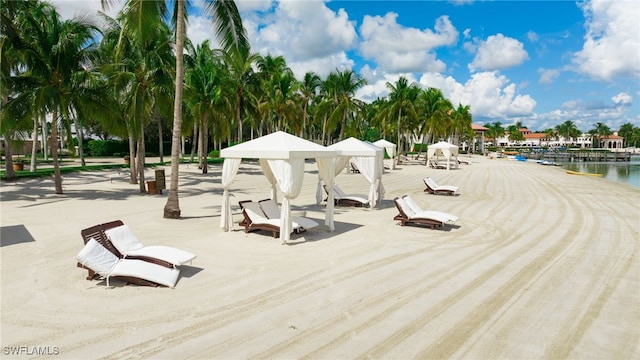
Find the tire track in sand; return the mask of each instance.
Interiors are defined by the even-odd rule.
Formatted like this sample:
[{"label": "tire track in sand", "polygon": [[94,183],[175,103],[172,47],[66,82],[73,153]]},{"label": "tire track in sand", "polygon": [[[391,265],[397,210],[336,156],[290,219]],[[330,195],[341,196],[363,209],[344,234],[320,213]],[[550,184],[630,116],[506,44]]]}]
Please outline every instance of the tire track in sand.
[{"label": "tire track in sand", "polygon": [[[498,309],[519,291],[523,284],[527,282],[547,266],[549,259],[572,244],[561,242],[550,247],[537,256],[513,276],[491,296],[477,306],[471,316],[456,324],[440,338],[432,342],[432,345],[420,352],[417,358],[446,358],[451,356],[472,333]],[[430,309],[402,328],[363,354],[362,358],[380,358],[393,348],[401,343],[408,337],[424,327],[435,318],[452,307],[458,302],[480,286],[515,262],[518,258],[529,253],[541,243],[539,239],[545,239],[551,234],[557,231],[557,226],[567,219],[555,218],[555,223],[547,224],[546,230],[537,238],[531,240],[523,247],[496,265],[486,270],[467,285],[440,302],[440,306]],[[565,197],[559,197],[567,207],[569,202]],[[551,191],[559,191],[547,183],[546,187]],[[541,179],[529,180],[541,183]],[[568,236],[568,230],[563,233]]]},{"label": "tire track in sand", "polygon": [[[329,351],[349,340],[351,334],[360,332],[380,322],[391,314],[407,305],[415,298],[426,294],[469,268],[468,263],[478,262],[490,256],[498,249],[511,242],[520,235],[511,233],[508,237],[505,233],[499,237],[503,240],[480,252],[470,255],[467,259],[463,259],[455,265],[437,273],[430,273],[403,286],[358,303],[358,307],[350,311],[350,319],[371,307],[378,306],[382,303],[387,302],[389,298],[403,297],[403,301],[396,302],[362,324],[336,335],[333,340],[305,355],[305,358],[321,358]],[[303,342],[305,338],[315,334],[329,332],[336,324],[345,321],[342,315],[327,320],[318,326],[308,329],[262,353],[256,355],[255,358],[271,358],[276,357],[284,351],[289,348]],[[529,249],[536,246],[536,240],[519,250],[515,258],[527,253]],[[474,288],[478,287],[494,274],[490,274],[475,282]],[[529,228],[520,229],[523,232],[529,231],[537,225],[529,222]],[[468,288],[455,298],[461,298],[473,289]],[[443,302],[453,305],[450,298]],[[496,272],[501,270],[502,266],[494,268]],[[548,232],[554,227],[551,223]],[[439,313],[446,309],[440,308]],[[405,334],[400,337],[404,338]]]}]

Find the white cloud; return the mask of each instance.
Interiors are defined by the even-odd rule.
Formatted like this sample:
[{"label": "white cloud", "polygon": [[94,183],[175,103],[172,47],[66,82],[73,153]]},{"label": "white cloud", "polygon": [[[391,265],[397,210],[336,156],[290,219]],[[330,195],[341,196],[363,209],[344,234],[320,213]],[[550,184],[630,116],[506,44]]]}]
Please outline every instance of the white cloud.
[{"label": "white cloud", "polygon": [[313,71],[321,77],[321,79],[325,79],[330,72],[338,70],[342,71],[353,68],[354,62],[348,58],[344,52],[340,52],[330,56],[312,59],[304,61],[291,62],[287,61],[287,63],[298,79],[302,79],[305,73]]},{"label": "white cloud", "polygon": [[366,65],[361,72],[363,76],[367,81],[367,85],[364,86],[356,92],[355,96],[365,102],[371,102],[379,98],[385,98],[389,95],[389,90],[386,84],[388,83],[395,84],[399,78],[403,76],[408,80],[409,84],[416,83],[417,82],[413,74],[409,73],[401,73],[387,74],[389,73],[379,74],[377,70],[372,70]]},{"label": "white cloud", "polygon": [[435,23],[434,31],[427,29],[423,30],[405,27],[397,23],[398,14],[390,12],[383,16],[365,16],[359,29],[362,39],[360,50],[364,58],[375,61],[378,67],[387,72],[423,72],[427,71],[442,72],[447,68],[443,61],[437,59],[433,49],[437,47],[456,44],[458,32],[452,24],[447,16],[440,16]]},{"label": "white cloud", "polygon": [[517,40],[503,35],[499,33],[500,34],[489,36],[486,41],[479,42],[475,58],[469,66],[471,71],[478,69],[489,71],[503,69],[519,65],[528,59],[528,54],[524,49],[523,44]]},{"label": "white cloud", "polygon": [[273,0],[242,0],[235,2],[238,9],[241,13],[247,12],[258,11],[266,11],[270,9],[273,5]]},{"label": "white cloud", "polygon": [[349,68],[353,66],[353,62],[345,56],[347,51],[356,45],[357,36],[353,22],[349,20],[347,13],[342,9],[335,12],[325,6],[324,1],[284,1],[278,3],[273,13],[259,17],[248,17],[249,21],[243,20],[251,41],[252,51],[264,54],[282,55],[299,78],[307,71],[314,71],[319,74],[327,74],[337,68]]},{"label": "white cloud", "polygon": [[494,71],[473,74],[467,82],[463,84],[459,83],[452,77],[434,73],[426,73],[420,79],[420,83],[425,87],[432,87],[439,88],[443,93],[456,107],[458,103],[465,105],[470,105],[473,115],[483,118],[502,119],[520,116],[532,116],[537,102],[528,95],[517,94],[516,85],[510,82],[505,76]]},{"label": "white cloud", "polygon": [[639,23],[640,15],[640,2],[634,1],[625,1],[595,0],[584,3],[582,7],[586,20],[586,29],[585,40],[582,50],[575,53],[572,61],[578,67],[578,71],[598,80],[610,81],[614,78],[629,76],[640,77],[640,27]]},{"label": "white cloud", "polygon": [[194,46],[201,44],[205,40],[210,40],[210,45],[212,49],[220,48],[219,42],[217,40],[215,33],[215,27],[210,18],[202,16],[190,15],[189,18],[189,22],[186,28],[187,36],[192,42]]},{"label": "white cloud", "polygon": [[528,31],[530,32],[527,32],[527,37],[529,41],[533,42],[537,42],[539,39],[539,38],[538,34],[532,31]]},{"label": "white cloud", "polygon": [[614,104],[619,105],[628,105],[632,103],[632,96],[626,93],[622,92],[610,98]]},{"label": "white cloud", "polygon": [[[53,4],[63,20],[71,19],[77,15],[96,17],[94,20],[97,21],[97,17],[99,11],[102,11],[101,0],[86,0],[82,1],[72,0],[48,0],[47,2]],[[115,17],[124,4],[117,2],[119,3],[112,3],[107,11],[103,12],[111,17]]]},{"label": "white cloud", "polygon": [[560,71],[556,69],[549,69],[539,68],[537,71],[540,76],[539,81],[539,83],[544,84],[550,84],[554,82],[559,76],[560,75]]}]

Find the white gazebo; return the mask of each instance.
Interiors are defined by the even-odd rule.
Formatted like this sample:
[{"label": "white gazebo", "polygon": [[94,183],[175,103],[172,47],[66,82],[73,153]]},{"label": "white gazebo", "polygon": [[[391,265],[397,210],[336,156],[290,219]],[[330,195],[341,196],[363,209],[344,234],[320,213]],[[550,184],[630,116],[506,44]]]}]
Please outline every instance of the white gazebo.
[{"label": "white gazebo", "polygon": [[384,139],[380,139],[380,140],[373,142],[373,144],[384,149],[389,157],[390,157],[391,161],[392,164],[391,169],[395,169],[395,156],[397,145]]},{"label": "white gazebo", "polygon": [[325,216],[325,223],[332,232],[334,230],[333,215],[333,201],[332,190],[334,183],[334,160],[336,152],[325,147],[287,133],[279,131],[236,145],[221,150],[220,156],[224,158],[222,177],[223,192],[220,227],[227,231],[233,227],[233,222],[229,197],[229,190],[243,158],[259,159],[262,170],[272,186],[272,199],[275,199],[276,190],[279,189],[284,195],[281,208],[281,215],[280,238],[284,244],[289,240],[292,227],[290,200],[297,197],[301,190],[304,174],[305,159],[315,157],[320,176],[324,181],[330,191]]},{"label": "white gazebo", "polygon": [[441,155],[447,160],[447,170],[451,169],[451,163],[453,160],[454,167],[457,168],[458,166],[458,146],[449,143],[445,141],[441,141],[439,142],[428,146],[427,155],[427,163],[433,160],[438,161]]},{"label": "white gazebo", "polygon": [[382,177],[384,166],[384,157],[382,148],[367,142],[352,137],[326,147],[336,152],[334,175],[338,175],[346,166],[352,160],[360,172],[360,173],[370,184],[368,196],[369,201],[372,209],[376,204],[378,200],[384,195],[384,188],[382,184]]}]

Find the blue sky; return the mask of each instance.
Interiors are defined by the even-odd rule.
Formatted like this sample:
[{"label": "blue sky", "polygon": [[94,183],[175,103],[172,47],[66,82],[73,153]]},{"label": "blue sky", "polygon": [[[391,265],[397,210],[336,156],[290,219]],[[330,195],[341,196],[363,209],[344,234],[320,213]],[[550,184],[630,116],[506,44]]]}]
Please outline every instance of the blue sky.
[{"label": "blue sky", "polygon": [[[574,121],[580,130],[588,131],[598,122],[606,123],[614,130],[628,122],[640,127],[640,1],[617,0],[576,2],[570,1],[325,1],[306,0],[284,1],[258,0],[238,0],[238,5],[254,51],[264,54],[283,55],[299,79],[310,70],[324,78],[331,70],[352,68],[369,83],[356,94],[359,99],[370,101],[388,94],[385,84],[404,76],[424,87],[437,87],[455,104],[470,105],[475,122],[481,124],[498,121],[507,126],[518,121],[533,130],[543,130],[568,120]],[[201,1],[194,1],[187,31],[189,37],[197,43],[209,38],[216,44],[209,20],[202,16]],[[70,17],[81,7],[92,13],[99,8],[99,1],[59,0],[54,2],[64,16]]]}]

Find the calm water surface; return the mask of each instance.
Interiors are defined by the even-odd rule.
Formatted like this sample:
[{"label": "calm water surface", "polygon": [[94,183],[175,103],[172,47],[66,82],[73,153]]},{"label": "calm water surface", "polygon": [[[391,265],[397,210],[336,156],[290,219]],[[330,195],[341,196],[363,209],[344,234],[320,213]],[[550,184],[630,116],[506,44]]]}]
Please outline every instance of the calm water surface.
[{"label": "calm water surface", "polygon": [[630,162],[584,162],[562,163],[563,167],[568,170],[583,172],[604,174],[604,178],[610,180],[629,184],[635,186],[640,187],[640,155],[633,155]]}]

